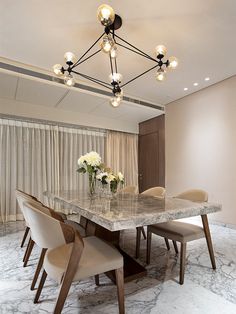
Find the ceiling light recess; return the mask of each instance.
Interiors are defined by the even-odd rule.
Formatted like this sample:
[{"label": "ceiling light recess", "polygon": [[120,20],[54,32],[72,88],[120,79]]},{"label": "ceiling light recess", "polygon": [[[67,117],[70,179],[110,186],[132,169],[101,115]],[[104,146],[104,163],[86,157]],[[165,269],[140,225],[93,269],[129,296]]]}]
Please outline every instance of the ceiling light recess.
[{"label": "ceiling light recess", "polygon": [[[103,32],[95,42],[77,59],[75,55],[71,52],[66,52],[64,56],[66,64],[65,66],[58,64],[54,65],[53,69],[55,74],[58,76],[63,76],[65,84],[70,87],[75,85],[74,75],[77,75],[101,86],[111,91],[111,97],[110,104],[115,107],[118,107],[123,97],[123,87],[131,83],[142,76],[155,69],[156,69],[156,80],[162,82],[166,76],[166,68],[174,69],[178,66],[178,60],[174,57],[169,57],[164,61],[167,51],[166,47],[163,45],[156,46],[155,51],[155,56],[151,56],[116,34],[116,32],[122,25],[122,18],[114,12],[113,8],[108,5],[104,4],[98,7],[97,14],[98,20],[100,21],[104,28]],[[119,53],[119,49],[125,49],[142,57],[152,62],[152,66],[143,72],[124,82],[122,76],[118,71],[117,57]],[[107,54],[110,68],[109,82],[102,79],[90,76],[81,72],[80,67],[81,64],[96,56],[101,51]]]},{"label": "ceiling light recess", "polygon": [[198,86],[198,83],[196,82],[192,85],[197,86]]}]

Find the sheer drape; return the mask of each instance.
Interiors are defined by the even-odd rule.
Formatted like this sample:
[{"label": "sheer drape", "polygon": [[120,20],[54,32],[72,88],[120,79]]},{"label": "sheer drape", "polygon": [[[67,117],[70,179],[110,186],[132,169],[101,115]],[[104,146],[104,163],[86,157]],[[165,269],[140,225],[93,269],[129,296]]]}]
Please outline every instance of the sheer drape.
[{"label": "sheer drape", "polygon": [[138,136],[134,134],[122,133],[123,132],[108,131],[107,137],[106,150],[106,162],[107,166],[111,167],[116,173],[120,171],[124,174],[125,178],[125,185],[134,185],[138,186]]},{"label": "sheer drape", "polygon": [[59,189],[59,173],[58,150],[58,127],[45,125],[17,121],[0,119],[0,207],[0,221],[9,221],[22,219],[21,213],[17,207],[15,195],[15,189],[18,188],[37,197],[42,200],[44,190]]},{"label": "sheer drape", "polygon": [[[18,121],[4,119],[0,119],[0,221],[11,221],[23,218],[16,204],[15,191],[16,188],[20,189],[37,197],[45,203],[47,198],[43,197],[43,192],[47,190],[70,189],[82,189],[87,186],[87,176],[76,172],[77,166],[77,160],[81,155],[93,150],[97,151],[104,158],[105,133],[62,127]],[[50,203],[49,205],[55,205]]]}]

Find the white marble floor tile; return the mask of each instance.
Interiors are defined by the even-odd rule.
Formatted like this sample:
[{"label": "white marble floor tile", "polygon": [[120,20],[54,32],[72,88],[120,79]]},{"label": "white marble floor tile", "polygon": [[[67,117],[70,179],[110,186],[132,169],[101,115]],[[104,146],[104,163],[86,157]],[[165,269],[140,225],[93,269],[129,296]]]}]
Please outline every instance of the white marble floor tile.
[{"label": "white marble floor tile", "polygon": [[[125,284],[125,299],[126,313],[131,314],[222,314],[236,313],[236,230],[214,225],[211,228],[217,264],[217,271],[212,270],[206,244],[204,239],[189,243],[187,249],[187,262],[184,286],[178,285],[179,261],[172,247],[170,253],[166,250],[163,239],[153,236],[152,247],[151,264],[147,267],[148,273],[146,277]],[[35,247],[28,267],[22,268],[22,260],[25,248],[21,250],[20,245],[25,225],[21,222],[0,225],[0,314],[17,313],[26,313],[43,314],[52,313],[58,291],[58,287],[53,281],[47,280],[39,304],[33,304],[34,292],[29,289],[40,251]],[[97,287],[94,283],[94,279],[90,278],[72,286],[62,313],[73,314],[81,313],[86,314],[113,314],[118,313],[116,287],[102,274],[101,279],[101,286]],[[134,256],[135,246],[135,231],[127,231],[122,234],[121,242],[124,249]],[[140,263],[145,265],[146,241],[142,240]]]}]

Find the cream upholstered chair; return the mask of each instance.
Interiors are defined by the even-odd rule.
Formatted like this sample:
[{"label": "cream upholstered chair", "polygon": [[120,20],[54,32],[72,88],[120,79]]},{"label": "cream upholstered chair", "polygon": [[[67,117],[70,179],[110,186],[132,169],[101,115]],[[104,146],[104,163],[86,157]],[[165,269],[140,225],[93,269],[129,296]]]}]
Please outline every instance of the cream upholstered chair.
[{"label": "cream upholstered chair", "polygon": [[119,190],[117,194],[124,193],[136,194],[137,192],[137,186],[133,186],[129,185],[131,186],[127,186]]},{"label": "cream upholstered chair", "polygon": [[123,264],[123,258],[119,251],[95,236],[86,237],[84,240],[74,228],[47,215],[29,203],[24,203],[26,217],[30,227],[32,236],[39,247],[43,248],[47,248],[43,264],[43,273],[34,301],[36,304],[38,301],[47,276],[56,281],[60,286],[60,290],[54,310],[56,314],[61,313],[71,285],[73,281],[78,281],[91,276],[95,276],[97,284],[99,274],[115,270],[120,314],[124,313],[124,287]]},{"label": "cream upholstered chair", "polygon": [[[82,227],[77,223],[66,219],[66,215],[61,213],[56,212],[50,208],[45,206],[39,201],[34,197],[22,191],[18,190],[16,190],[16,197],[20,208],[23,214],[25,221],[27,234],[30,230],[30,228],[25,214],[24,205],[25,202],[29,202],[37,208],[42,211],[46,214],[60,221],[70,225],[80,232],[80,234],[83,238],[85,235],[85,229]],[[46,251],[46,249],[42,248],[38,263],[33,280],[31,286],[31,290],[33,290],[37,281],[43,262]],[[35,243],[35,242],[31,235],[24,255],[23,262],[23,266],[26,267]]]},{"label": "cream upholstered chair", "polygon": [[[147,231],[147,264],[151,263],[150,262],[151,244],[151,239],[152,233],[164,237],[173,241],[181,242],[180,265],[180,274],[179,283],[184,284],[185,259],[186,259],[186,244],[191,241],[206,237],[208,248],[213,269],[216,269],[214,254],[212,245],[210,233],[208,224],[207,215],[201,215],[204,228],[191,224],[178,221],[171,221],[148,226]],[[195,202],[208,202],[208,195],[205,191],[201,190],[194,189],[183,192],[175,197],[177,198],[189,200]]]},{"label": "cream upholstered chair", "polygon": [[[161,187],[157,186],[159,187],[153,187],[142,192],[141,195],[151,196],[161,198],[159,199],[163,199],[165,196],[165,188]],[[145,232],[143,227],[137,227],[136,230],[136,258],[139,258],[140,252],[140,248],[141,232],[143,233],[144,237],[145,240],[146,238]]]}]

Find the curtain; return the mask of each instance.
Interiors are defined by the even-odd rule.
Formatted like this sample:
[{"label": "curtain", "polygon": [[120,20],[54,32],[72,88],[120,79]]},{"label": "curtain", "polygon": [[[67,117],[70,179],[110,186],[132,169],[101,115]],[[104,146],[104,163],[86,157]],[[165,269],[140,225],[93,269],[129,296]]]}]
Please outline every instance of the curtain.
[{"label": "curtain", "polygon": [[[100,132],[92,131],[59,127],[59,162],[60,184],[60,190],[81,190],[87,193],[88,187],[88,176],[77,172],[77,161],[80,156],[85,154],[91,151],[96,151],[101,157],[104,161],[105,140],[106,136],[106,132]],[[62,210],[67,214],[72,213],[70,207],[64,207],[59,209]]]},{"label": "curtain", "polygon": [[16,203],[15,190],[17,188],[35,196],[42,201],[44,192],[46,190],[59,189],[59,173],[58,150],[58,127],[11,120],[0,119],[0,221],[11,221],[23,218],[19,209]]},{"label": "curtain", "polygon": [[124,174],[125,180],[125,185],[133,185],[138,186],[138,135],[112,131],[108,131],[107,135],[106,152],[106,165],[112,168],[116,174],[119,170]]},{"label": "curtain", "polygon": [[[47,190],[72,189],[83,189],[87,184],[87,176],[76,172],[77,166],[77,160],[81,155],[93,150],[97,151],[104,159],[105,142],[106,132],[101,132],[89,131],[71,128],[32,123],[4,119],[0,119],[0,222],[20,220],[23,218],[17,205],[15,195],[15,189],[20,189],[35,196],[44,203],[48,200],[43,196],[43,192]],[[58,204],[49,203],[50,206]],[[67,214],[67,209],[64,210]]]}]

